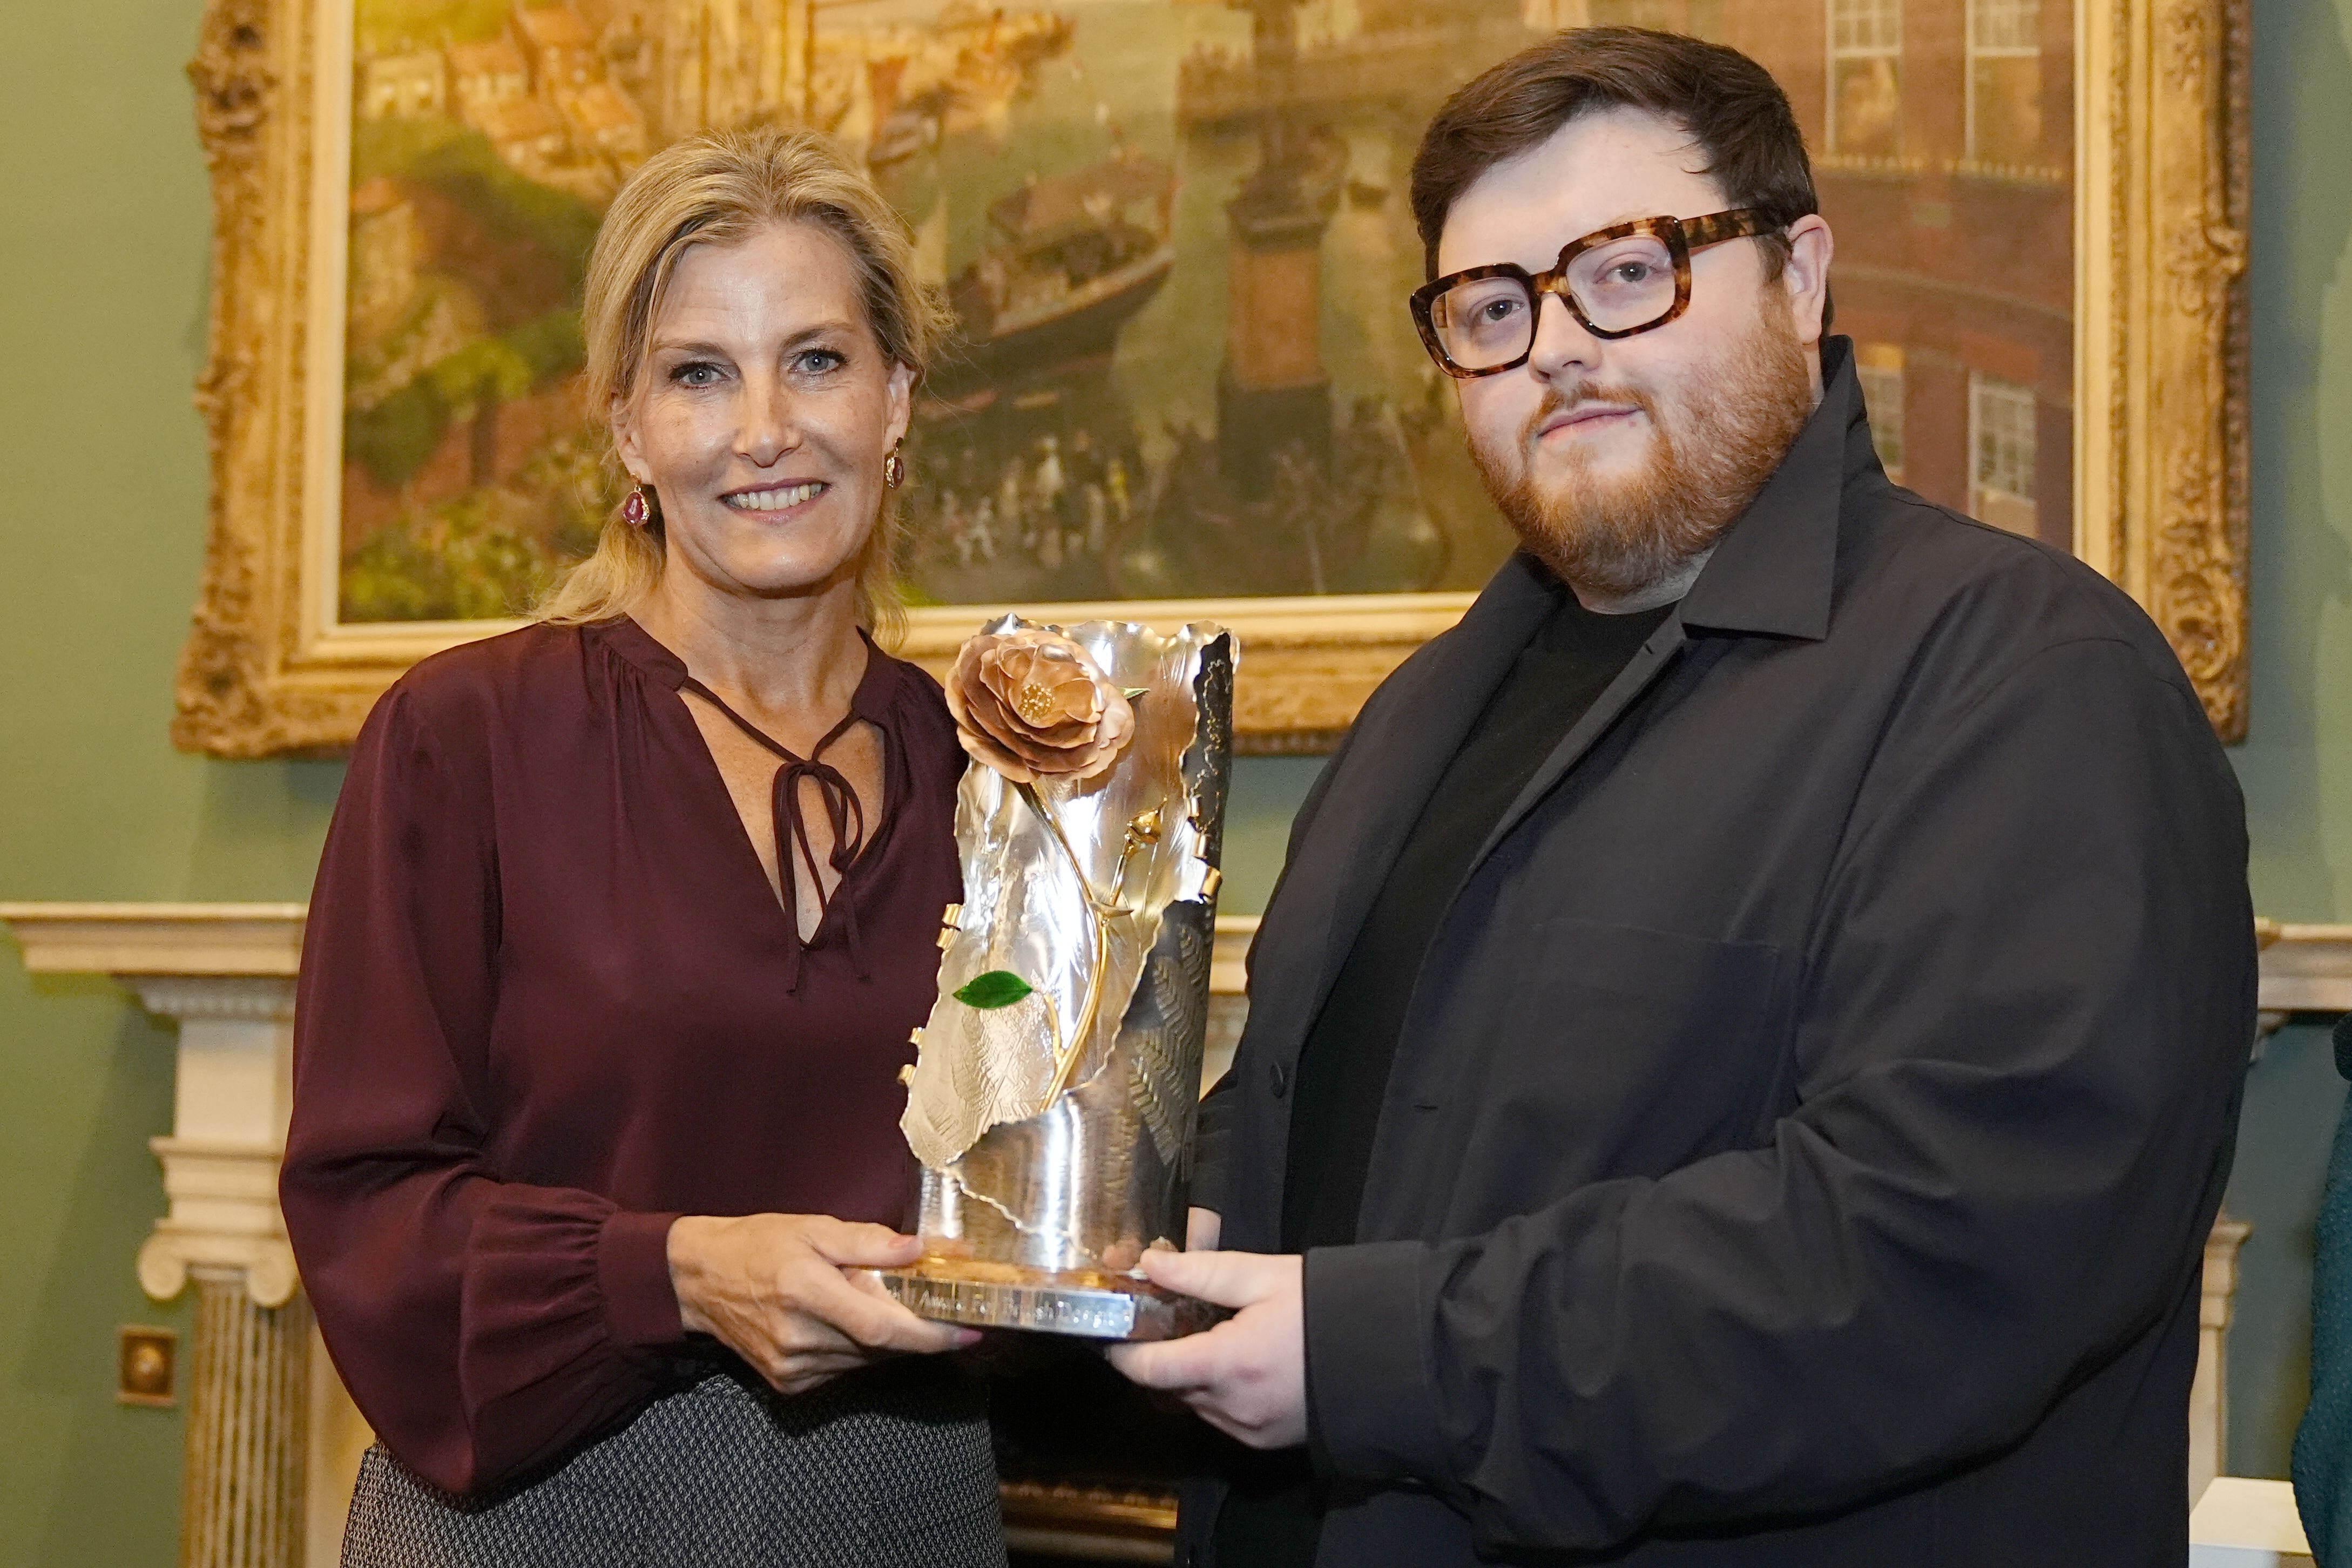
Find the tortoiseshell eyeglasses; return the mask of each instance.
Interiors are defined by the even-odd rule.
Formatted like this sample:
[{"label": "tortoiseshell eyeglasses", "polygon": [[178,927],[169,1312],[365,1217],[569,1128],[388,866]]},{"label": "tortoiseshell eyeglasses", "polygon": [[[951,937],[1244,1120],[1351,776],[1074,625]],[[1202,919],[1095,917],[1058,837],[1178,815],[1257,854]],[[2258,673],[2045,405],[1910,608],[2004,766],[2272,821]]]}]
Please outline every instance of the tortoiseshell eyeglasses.
[{"label": "tortoiseshell eyeglasses", "polygon": [[1536,276],[1511,262],[1474,268],[1436,279],[1413,292],[1410,304],[1420,336],[1440,368],[1452,376],[1468,378],[1507,372],[1525,363],[1533,349],[1542,295],[1558,294],[1585,331],[1601,339],[1622,339],[1664,325],[1680,316],[1690,303],[1692,252],[1722,242],[1773,233],[1779,226],[1755,209],[1736,209],[1688,219],[1659,216],[1624,222],[1584,236],[1563,247],[1553,270]]}]

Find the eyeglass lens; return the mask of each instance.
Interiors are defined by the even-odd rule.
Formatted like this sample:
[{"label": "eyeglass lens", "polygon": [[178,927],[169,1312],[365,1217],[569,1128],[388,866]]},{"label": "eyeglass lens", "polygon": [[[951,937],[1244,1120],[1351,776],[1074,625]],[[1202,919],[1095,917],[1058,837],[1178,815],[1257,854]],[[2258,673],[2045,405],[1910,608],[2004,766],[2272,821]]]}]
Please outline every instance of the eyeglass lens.
[{"label": "eyeglass lens", "polygon": [[[1675,270],[1667,244],[1654,236],[1637,234],[1601,244],[1572,258],[1564,285],[1590,325],[1605,331],[1622,331],[1648,325],[1671,313],[1676,298]],[[1528,283],[1506,275],[1464,282],[1438,296],[1430,308],[1430,320],[1448,357],[1465,370],[1484,369],[1515,361],[1531,349],[1538,313]]]}]

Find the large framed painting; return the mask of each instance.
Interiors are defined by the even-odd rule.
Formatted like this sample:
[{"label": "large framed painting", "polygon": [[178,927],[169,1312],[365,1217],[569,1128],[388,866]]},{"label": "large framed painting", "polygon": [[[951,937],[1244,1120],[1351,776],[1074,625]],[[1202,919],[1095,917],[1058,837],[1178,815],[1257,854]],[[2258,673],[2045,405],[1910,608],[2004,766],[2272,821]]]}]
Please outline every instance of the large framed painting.
[{"label": "large framed painting", "polygon": [[1832,281],[1889,469],[1919,493],[2080,553],[2133,591],[2173,639],[2225,737],[2245,727],[2244,0],[213,0],[193,75],[217,204],[211,355],[200,393],[214,440],[208,572],[179,678],[178,742],[226,755],[331,750],[349,742],[376,693],[418,656],[505,627],[592,538],[616,495],[596,423],[576,396],[582,266],[605,203],[648,151],[698,128],[762,120],[822,126],[859,156],[906,217],[961,320],[955,352],[928,384],[910,450],[908,651],[935,662],[1000,606],[1046,618],[1222,619],[1244,642],[1236,729],[1259,751],[1327,744],[1383,674],[1458,615],[1511,544],[1463,451],[1449,387],[1423,359],[1403,302],[1422,273],[1404,185],[1419,131],[1451,88],[1555,28],[1605,21],[1683,29],[1746,48],[1786,84],[1806,130],[1839,248]]}]

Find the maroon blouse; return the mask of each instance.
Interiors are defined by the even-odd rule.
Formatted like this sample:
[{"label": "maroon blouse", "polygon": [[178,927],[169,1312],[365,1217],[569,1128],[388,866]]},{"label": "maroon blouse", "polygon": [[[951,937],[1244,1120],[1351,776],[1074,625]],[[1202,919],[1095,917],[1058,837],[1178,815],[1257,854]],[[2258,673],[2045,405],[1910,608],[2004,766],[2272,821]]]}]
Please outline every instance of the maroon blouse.
[{"label": "maroon blouse", "polygon": [[916,1168],[897,1125],[906,1097],[897,1078],[934,994],[941,908],[961,896],[951,821],[963,760],[940,689],[923,672],[874,650],[852,706],[884,736],[885,809],[804,949],[770,883],[680,689],[686,666],[633,621],[580,628],[532,626],[423,661],[379,701],[359,738],[320,863],[298,989],[293,1115],[280,1186],[287,1224],[329,1350],[360,1408],[394,1455],[444,1489],[468,1492],[541,1468],[624,1423],[677,1382],[688,1344],[667,1273],[666,1232],[677,1215],[795,1212],[903,1224]]}]

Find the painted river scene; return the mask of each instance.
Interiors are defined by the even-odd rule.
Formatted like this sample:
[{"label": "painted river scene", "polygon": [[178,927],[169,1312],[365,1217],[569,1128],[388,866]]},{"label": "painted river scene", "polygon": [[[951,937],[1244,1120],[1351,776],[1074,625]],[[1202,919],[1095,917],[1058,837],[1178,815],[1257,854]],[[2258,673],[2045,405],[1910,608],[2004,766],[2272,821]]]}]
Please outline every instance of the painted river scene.
[{"label": "painted river scene", "polygon": [[915,233],[920,267],[954,304],[958,337],[926,384],[909,451],[904,583],[912,605],[1400,592],[1476,586],[1510,543],[1462,450],[1450,393],[1419,349],[1403,302],[1422,272],[1404,187],[1418,132],[1452,86],[1542,35],[1517,0],[1263,0],[1254,8],[1157,0],[1086,0],[1030,11],[957,0],[577,0],[528,8],[508,0],[359,0],[355,33],[342,469],[341,617],[345,624],[509,616],[588,547],[616,499],[617,469],[578,399],[580,278],[604,205],[649,151],[707,125],[814,124],[862,161]]}]

